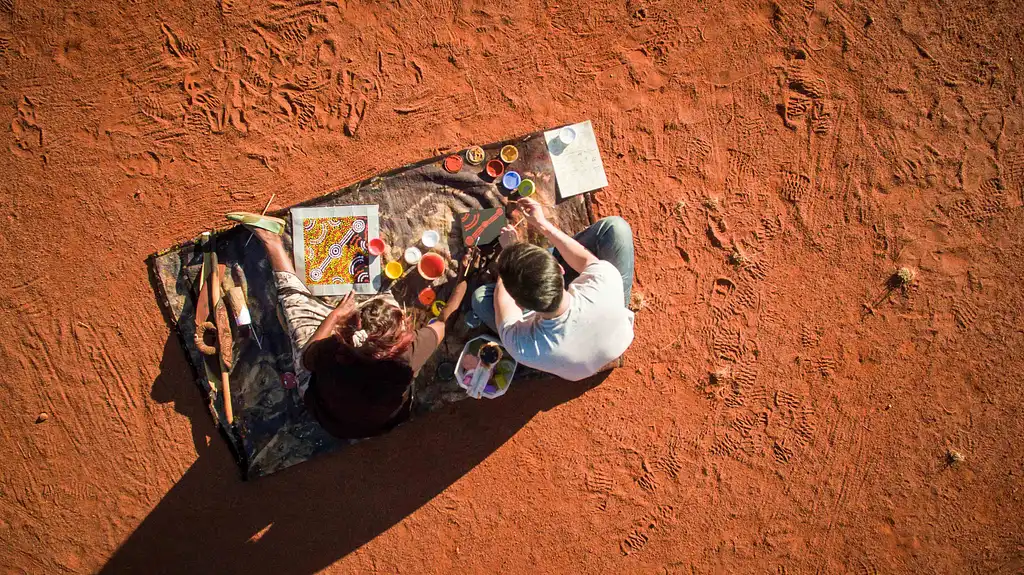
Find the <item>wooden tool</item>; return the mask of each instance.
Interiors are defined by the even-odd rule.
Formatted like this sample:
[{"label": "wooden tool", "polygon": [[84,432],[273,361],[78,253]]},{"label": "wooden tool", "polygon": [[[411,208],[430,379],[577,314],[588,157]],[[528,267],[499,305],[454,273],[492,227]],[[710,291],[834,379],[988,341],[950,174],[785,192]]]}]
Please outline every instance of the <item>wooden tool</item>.
[{"label": "wooden tool", "polygon": [[195,328],[194,342],[198,350],[203,354],[209,356],[216,354],[216,348],[206,343],[205,338],[205,333],[217,331],[214,324],[209,321],[210,311],[210,301],[208,293],[210,284],[207,280],[210,274],[210,262],[209,243],[211,239],[211,232],[205,232],[201,235],[200,246],[203,251],[203,264],[199,278],[199,287],[196,298],[195,323]]},{"label": "wooden tool", "polygon": [[221,292],[221,285],[224,275],[224,266],[218,264],[215,246],[211,245],[210,261],[211,265],[210,283],[211,305],[215,311],[215,322],[218,334],[219,360],[221,371],[221,393],[226,421],[229,426],[233,423],[233,414],[229,376],[232,360],[233,344],[227,310]]}]

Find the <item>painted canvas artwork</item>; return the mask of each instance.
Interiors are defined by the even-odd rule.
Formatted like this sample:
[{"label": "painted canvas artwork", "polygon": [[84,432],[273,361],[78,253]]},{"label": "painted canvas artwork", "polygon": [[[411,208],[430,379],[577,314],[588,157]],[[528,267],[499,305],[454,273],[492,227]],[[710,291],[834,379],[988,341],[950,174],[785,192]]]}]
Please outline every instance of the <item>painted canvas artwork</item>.
[{"label": "painted canvas artwork", "polygon": [[379,219],[377,205],[367,206],[347,206],[328,208],[299,208],[292,210],[293,230],[293,254],[298,275],[314,295],[342,295],[351,291],[358,293],[376,293],[380,287],[380,259],[370,255],[367,245],[370,239],[379,237]]},{"label": "painted canvas artwork", "polygon": [[497,239],[501,230],[507,223],[507,218],[502,207],[488,209],[474,210],[457,215],[461,224],[463,239],[466,246],[477,245],[486,245]]}]

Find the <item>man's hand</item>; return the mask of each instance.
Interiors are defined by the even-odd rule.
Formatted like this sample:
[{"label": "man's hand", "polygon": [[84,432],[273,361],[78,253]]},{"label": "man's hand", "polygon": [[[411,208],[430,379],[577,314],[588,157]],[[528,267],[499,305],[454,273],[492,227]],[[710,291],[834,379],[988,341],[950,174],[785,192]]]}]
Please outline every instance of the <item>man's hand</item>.
[{"label": "man's hand", "polygon": [[514,226],[510,225],[507,225],[500,230],[499,243],[502,248],[506,248],[518,242],[519,238],[518,233]]},{"label": "man's hand", "polygon": [[532,198],[522,198],[518,200],[518,205],[529,224],[542,230],[548,223],[542,205]]}]

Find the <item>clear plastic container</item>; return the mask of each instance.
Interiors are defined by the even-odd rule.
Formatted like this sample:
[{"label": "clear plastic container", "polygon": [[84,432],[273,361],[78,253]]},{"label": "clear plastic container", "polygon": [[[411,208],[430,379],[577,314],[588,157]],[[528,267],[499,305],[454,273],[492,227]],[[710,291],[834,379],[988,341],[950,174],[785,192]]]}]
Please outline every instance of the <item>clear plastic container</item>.
[{"label": "clear plastic container", "polygon": [[462,351],[456,364],[455,373],[456,380],[460,386],[468,392],[474,373],[479,367],[479,359],[477,355],[484,344],[490,342],[496,343],[502,348],[503,356],[497,363],[489,380],[482,391],[481,396],[490,399],[498,397],[505,394],[511,385],[518,363],[511,358],[498,339],[489,335],[481,335],[467,342]]}]

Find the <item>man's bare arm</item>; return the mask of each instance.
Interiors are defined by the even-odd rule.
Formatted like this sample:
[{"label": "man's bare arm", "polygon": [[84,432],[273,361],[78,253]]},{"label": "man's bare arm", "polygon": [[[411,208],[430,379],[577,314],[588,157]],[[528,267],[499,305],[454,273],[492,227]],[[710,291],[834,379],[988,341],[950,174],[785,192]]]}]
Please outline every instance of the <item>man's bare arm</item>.
[{"label": "man's bare arm", "polygon": [[501,327],[506,320],[516,320],[522,317],[522,311],[511,296],[506,290],[500,277],[495,285],[494,298],[495,321],[500,335],[500,331]]},{"label": "man's bare arm", "polygon": [[590,252],[574,239],[563,232],[546,219],[541,205],[530,197],[519,200],[519,206],[522,210],[528,222],[542,233],[559,253],[566,263],[578,273],[582,273],[586,267],[599,260],[596,256]]}]

